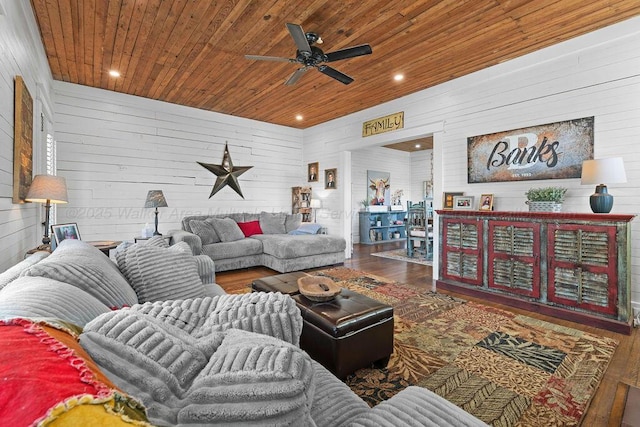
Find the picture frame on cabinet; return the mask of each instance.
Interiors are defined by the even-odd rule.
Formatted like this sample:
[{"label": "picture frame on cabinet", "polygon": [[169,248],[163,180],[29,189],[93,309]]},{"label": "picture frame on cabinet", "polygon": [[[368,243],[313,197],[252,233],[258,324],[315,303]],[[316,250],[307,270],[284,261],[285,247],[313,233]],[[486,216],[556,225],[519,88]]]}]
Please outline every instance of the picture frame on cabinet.
[{"label": "picture frame on cabinet", "polygon": [[443,209],[447,210],[451,210],[454,209],[454,197],[458,196],[462,196],[465,194],[462,192],[444,192],[443,195]]},{"label": "picture frame on cabinet", "polygon": [[482,194],[480,198],[478,210],[486,210],[491,211],[493,210],[494,196],[493,194]]},{"label": "picture frame on cabinet", "polygon": [[453,201],[453,210],[474,210],[474,196],[454,196]]}]

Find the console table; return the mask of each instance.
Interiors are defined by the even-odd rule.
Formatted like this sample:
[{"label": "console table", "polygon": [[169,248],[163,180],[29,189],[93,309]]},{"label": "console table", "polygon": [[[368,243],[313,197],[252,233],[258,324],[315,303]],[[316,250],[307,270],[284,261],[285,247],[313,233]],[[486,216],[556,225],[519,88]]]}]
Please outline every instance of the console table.
[{"label": "console table", "polygon": [[635,215],[529,212],[457,211],[439,210],[440,261],[438,287],[541,313],[630,335],[633,317],[630,301],[630,222]]}]

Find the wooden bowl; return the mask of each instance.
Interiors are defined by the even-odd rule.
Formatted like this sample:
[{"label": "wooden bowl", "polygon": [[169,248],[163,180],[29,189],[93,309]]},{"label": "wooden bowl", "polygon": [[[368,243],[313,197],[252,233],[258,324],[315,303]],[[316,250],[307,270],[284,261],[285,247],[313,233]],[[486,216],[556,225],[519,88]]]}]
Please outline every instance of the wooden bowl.
[{"label": "wooden bowl", "polygon": [[320,276],[306,276],[298,279],[297,282],[300,293],[312,301],[321,302],[329,301],[341,292],[341,287],[337,285],[334,281],[329,278]]}]

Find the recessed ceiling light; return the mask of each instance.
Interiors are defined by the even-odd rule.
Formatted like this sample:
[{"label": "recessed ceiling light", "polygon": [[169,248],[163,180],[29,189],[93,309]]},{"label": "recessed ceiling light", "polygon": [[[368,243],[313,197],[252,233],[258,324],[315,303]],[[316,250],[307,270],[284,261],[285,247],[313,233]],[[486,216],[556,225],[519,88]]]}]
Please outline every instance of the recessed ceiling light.
[{"label": "recessed ceiling light", "polygon": [[397,74],[394,76],[394,80],[397,81],[402,81],[404,79],[404,75],[402,74]]},{"label": "recessed ceiling light", "polygon": [[420,148],[421,146],[421,144],[415,144],[415,148]]},{"label": "recessed ceiling light", "polygon": [[109,73],[110,76],[113,77],[120,77],[120,73],[118,71],[114,70],[110,70]]},{"label": "recessed ceiling light", "polygon": [[297,121],[301,121],[303,120],[303,116],[299,114],[297,115],[295,116],[297,117],[295,117]]}]

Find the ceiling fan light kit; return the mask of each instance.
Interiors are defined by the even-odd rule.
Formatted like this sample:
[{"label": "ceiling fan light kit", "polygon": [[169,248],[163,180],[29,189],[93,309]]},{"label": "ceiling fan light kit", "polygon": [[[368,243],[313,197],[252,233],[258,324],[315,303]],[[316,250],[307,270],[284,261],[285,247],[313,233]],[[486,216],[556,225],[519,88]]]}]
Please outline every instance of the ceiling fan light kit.
[{"label": "ceiling fan light kit", "polygon": [[365,44],[347,48],[325,54],[321,49],[313,44],[321,44],[322,40],[318,34],[313,32],[305,33],[301,26],[297,24],[286,23],[287,28],[296,45],[297,49],[295,58],[288,58],[268,56],[252,55],[245,55],[246,59],[268,61],[297,63],[302,65],[285,81],[285,85],[294,85],[310,68],[315,68],[322,73],[344,84],[349,84],[355,80],[347,75],[323,63],[347,59],[370,54],[373,52],[369,44]]}]

